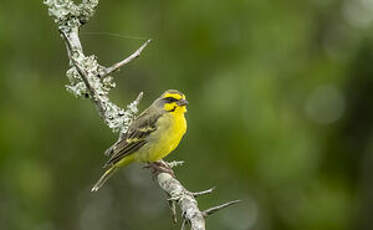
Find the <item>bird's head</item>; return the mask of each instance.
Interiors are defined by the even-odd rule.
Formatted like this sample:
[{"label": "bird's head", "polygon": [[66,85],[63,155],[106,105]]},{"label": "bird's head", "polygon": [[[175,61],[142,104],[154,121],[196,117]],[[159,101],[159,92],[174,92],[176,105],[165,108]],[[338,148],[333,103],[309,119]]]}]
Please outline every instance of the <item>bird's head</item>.
[{"label": "bird's head", "polygon": [[188,103],[184,94],[176,90],[171,89],[164,92],[155,102],[156,106],[160,108],[166,112],[179,113],[184,113],[187,111],[186,106]]}]

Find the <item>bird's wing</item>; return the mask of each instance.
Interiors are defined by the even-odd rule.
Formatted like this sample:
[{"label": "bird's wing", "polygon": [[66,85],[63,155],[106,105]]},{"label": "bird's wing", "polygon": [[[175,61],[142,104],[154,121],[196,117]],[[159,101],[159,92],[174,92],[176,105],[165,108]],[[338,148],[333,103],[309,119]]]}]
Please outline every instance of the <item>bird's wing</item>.
[{"label": "bird's wing", "polygon": [[135,152],[141,148],[141,147],[147,143],[146,137],[156,130],[155,124],[158,119],[161,115],[161,113],[146,111],[139,116],[135,119],[131,125],[126,133],[112,146],[104,153],[111,157],[107,162],[104,167],[110,166],[120,161],[124,157],[129,155]]}]

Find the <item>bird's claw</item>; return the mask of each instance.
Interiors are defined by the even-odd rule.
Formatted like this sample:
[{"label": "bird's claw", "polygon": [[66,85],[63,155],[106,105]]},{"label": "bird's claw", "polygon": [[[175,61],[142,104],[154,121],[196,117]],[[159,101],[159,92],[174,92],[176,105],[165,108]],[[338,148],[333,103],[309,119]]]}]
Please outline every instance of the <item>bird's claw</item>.
[{"label": "bird's claw", "polygon": [[149,163],[142,168],[150,169],[152,170],[152,174],[156,176],[157,175],[161,173],[166,173],[172,175],[174,177],[175,177],[175,173],[174,172],[168,163],[164,161],[155,161],[157,162],[153,162]]}]

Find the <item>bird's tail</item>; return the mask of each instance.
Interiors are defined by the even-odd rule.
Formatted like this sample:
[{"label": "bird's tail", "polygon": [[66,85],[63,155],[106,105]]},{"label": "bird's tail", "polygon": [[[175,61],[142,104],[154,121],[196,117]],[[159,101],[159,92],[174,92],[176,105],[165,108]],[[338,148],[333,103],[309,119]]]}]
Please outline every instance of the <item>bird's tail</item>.
[{"label": "bird's tail", "polygon": [[91,192],[95,192],[99,190],[105,183],[115,172],[117,169],[117,167],[116,166],[112,166],[112,167],[105,171],[105,172],[97,182],[91,190]]}]

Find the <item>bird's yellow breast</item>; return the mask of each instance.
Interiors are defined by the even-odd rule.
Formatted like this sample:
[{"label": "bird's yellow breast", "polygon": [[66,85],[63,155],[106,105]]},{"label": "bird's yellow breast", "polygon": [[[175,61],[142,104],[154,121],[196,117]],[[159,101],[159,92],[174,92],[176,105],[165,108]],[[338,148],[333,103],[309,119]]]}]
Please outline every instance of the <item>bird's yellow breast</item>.
[{"label": "bird's yellow breast", "polygon": [[147,140],[148,143],[136,154],[136,160],[144,162],[152,162],[157,161],[163,158],[173,151],[179,144],[181,140],[187,129],[186,120],[184,114],[186,110],[185,108],[179,108],[174,112],[165,114],[159,118],[156,124],[157,129],[154,133],[150,134]]}]

